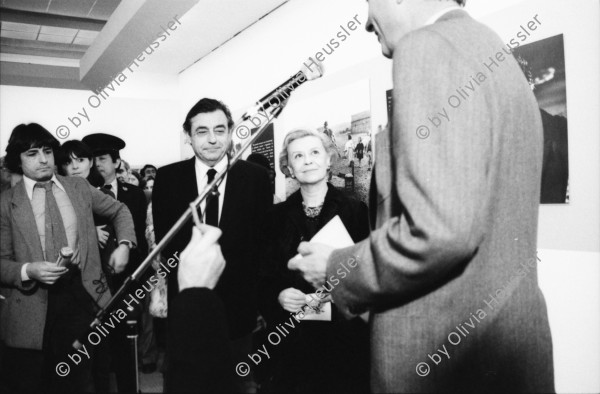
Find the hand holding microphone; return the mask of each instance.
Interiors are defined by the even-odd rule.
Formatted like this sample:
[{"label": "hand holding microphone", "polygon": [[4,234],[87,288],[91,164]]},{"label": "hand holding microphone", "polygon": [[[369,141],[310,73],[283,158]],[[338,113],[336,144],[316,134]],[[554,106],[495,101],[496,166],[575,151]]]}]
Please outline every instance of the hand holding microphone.
[{"label": "hand holding microphone", "polygon": [[64,247],[60,249],[59,255],[56,264],[57,267],[62,267],[67,268],[71,265],[73,260],[74,254],[73,250],[69,247]]},{"label": "hand holding microphone", "polygon": [[38,282],[43,283],[49,285],[53,284],[65,274],[69,271],[67,268],[58,266],[54,263],[45,261],[41,262],[36,262],[28,263],[26,267],[26,273],[30,280],[35,280]]}]

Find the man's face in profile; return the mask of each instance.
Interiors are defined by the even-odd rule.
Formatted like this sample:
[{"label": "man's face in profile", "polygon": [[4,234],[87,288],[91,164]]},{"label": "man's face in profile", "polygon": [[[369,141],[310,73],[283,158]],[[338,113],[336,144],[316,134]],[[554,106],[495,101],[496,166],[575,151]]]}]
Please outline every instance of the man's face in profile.
[{"label": "man's face in profile", "polygon": [[393,8],[396,1],[392,0],[368,0],[368,4],[369,8],[368,13],[368,18],[366,26],[366,30],[375,34],[377,37],[382,49],[382,54],[386,57],[391,58],[393,54],[392,36],[391,25],[391,14],[395,10]]},{"label": "man's face in profile", "polygon": [[414,29],[413,24],[413,16],[426,5],[427,0],[368,0],[369,9],[366,30],[374,33],[377,37],[380,43],[383,55],[388,58],[392,58],[395,46],[402,37]]}]

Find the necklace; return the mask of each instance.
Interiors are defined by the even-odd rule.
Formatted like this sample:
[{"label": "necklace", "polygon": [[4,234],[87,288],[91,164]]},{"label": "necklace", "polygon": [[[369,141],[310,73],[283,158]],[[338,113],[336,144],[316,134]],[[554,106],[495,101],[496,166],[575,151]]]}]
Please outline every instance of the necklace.
[{"label": "necklace", "polygon": [[305,215],[309,218],[313,218],[317,217],[320,213],[322,209],[323,205],[323,203],[315,207],[308,207],[303,200],[302,204]]}]

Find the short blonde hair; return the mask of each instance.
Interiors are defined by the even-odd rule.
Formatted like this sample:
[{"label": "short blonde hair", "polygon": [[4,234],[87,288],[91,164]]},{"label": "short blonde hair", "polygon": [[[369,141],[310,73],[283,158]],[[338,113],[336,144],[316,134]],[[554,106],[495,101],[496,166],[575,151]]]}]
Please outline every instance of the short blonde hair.
[{"label": "short blonde hair", "polygon": [[326,152],[332,160],[339,155],[332,142],[325,134],[313,130],[303,129],[297,129],[289,132],[284,139],[283,146],[279,158],[279,167],[281,172],[287,177],[291,176],[288,167],[288,146],[294,141],[306,137],[316,137],[320,139]]}]

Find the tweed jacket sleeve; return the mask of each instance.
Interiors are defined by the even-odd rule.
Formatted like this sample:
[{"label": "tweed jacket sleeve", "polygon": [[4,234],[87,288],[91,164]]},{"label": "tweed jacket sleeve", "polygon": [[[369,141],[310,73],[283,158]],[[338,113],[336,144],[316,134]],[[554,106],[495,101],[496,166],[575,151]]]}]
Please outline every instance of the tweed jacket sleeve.
[{"label": "tweed jacket sleeve", "polygon": [[449,105],[448,98],[482,69],[481,59],[468,59],[460,55],[461,51],[437,32],[420,29],[403,38],[394,52],[393,128],[376,137],[378,146],[376,159],[377,203],[378,215],[377,226],[368,239],[352,247],[335,251],[328,261],[327,276],[333,274],[340,263],[355,258],[359,263],[333,292],[334,302],[353,314],[375,306],[386,308],[399,305],[441,286],[465,266],[483,239],[489,194],[488,167],[494,144],[488,103],[490,86],[479,87],[478,96],[463,101],[455,108]]}]

